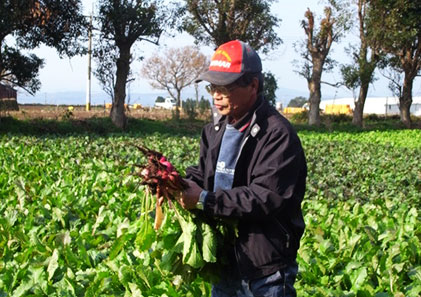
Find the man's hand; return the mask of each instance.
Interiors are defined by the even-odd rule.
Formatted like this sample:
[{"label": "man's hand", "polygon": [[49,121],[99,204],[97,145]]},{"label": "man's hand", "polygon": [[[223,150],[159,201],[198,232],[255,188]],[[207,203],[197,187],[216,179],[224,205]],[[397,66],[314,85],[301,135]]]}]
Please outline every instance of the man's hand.
[{"label": "man's hand", "polygon": [[188,185],[187,189],[183,191],[181,196],[178,201],[183,208],[188,209],[192,209],[196,208],[196,205],[199,199],[200,194],[203,189],[200,187],[194,182],[190,180],[186,179],[183,180],[188,184]]}]

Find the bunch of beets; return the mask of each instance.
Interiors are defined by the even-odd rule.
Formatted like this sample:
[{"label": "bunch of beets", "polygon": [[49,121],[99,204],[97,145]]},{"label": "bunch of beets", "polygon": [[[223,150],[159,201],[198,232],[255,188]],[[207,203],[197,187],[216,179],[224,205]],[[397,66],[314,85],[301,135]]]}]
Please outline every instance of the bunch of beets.
[{"label": "bunch of beets", "polygon": [[162,153],[155,151],[139,145],[135,145],[136,148],[144,154],[147,159],[147,165],[134,165],[140,169],[135,175],[139,176],[142,180],[141,184],[147,186],[152,193],[156,195],[156,210],[154,227],[157,231],[160,227],[164,218],[162,208],[161,206],[164,200],[168,201],[170,207],[173,207],[172,202],[183,190],[187,188],[187,183],[183,180],[181,176],[170,162],[166,158]]}]

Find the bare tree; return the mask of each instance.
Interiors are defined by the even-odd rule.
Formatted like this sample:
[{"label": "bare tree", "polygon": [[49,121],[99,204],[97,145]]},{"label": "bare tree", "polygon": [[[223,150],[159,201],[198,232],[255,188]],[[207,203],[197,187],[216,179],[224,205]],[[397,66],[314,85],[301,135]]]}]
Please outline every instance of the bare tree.
[{"label": "bare tree", "polygon": [[179,109],[181,106],[181,90],[194,83],[201,73],[207,70],[210,60],[195,47],[191,46],[186,46],[181,48],[172,48],[167,50],[162,56],[158,55],[155,55],[145,60],[142,69],[142,75],[150,81],[150,84],[153,88],[165,90],[177,101],[176,118],[179,118]]}]

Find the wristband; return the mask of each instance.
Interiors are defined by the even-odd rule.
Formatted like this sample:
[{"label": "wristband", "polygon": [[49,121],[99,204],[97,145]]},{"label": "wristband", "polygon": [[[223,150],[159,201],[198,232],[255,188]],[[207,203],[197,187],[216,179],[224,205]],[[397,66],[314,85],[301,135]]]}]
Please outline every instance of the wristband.
[{"label": "wristband", "polygon": [[204,209],[204,205],[206,197],[208,193],[208,191],[204,190],[202,190],[200,194],[199,199],[196,205],[196,208],[200,210],[203,210]]}]

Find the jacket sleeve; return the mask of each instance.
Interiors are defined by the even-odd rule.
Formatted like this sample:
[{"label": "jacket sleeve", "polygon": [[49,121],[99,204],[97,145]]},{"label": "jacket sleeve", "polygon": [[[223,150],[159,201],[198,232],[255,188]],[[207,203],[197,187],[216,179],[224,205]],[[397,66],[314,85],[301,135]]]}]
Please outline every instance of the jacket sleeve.
[{"label": "jacket sleeve", "polygon": [[[212,215],[227,217],[234,217],[255,220],[261,220],[267,216],[271,216],[281,211],[285,204],[289,201],[296,199],[294,203],[300,203],[304,194],[306,170],[304,154],[298,137],[293,131],[289,131],[286,129],[276,129],[258,141],[255,153],[257,158],[252,158],[254,164],[249,164],[247,170],[251,170],[249,179],[249,184],[246,186],[235,187],[229,190],[219,190],[208,194],[205,204],[205,211]],[[249,174],[245,172],[239,174]]]},{"label": "jacket sleeve", "polygon": [[199,164],[197,165],[186,168],[186,178],[194,181],[198,185],[203,188],[204,188],[204,178],[205,158],[209,146],[205,131],[207,128],[206,126],[202,131],[201,139],[200,144],[200,151]]}]

